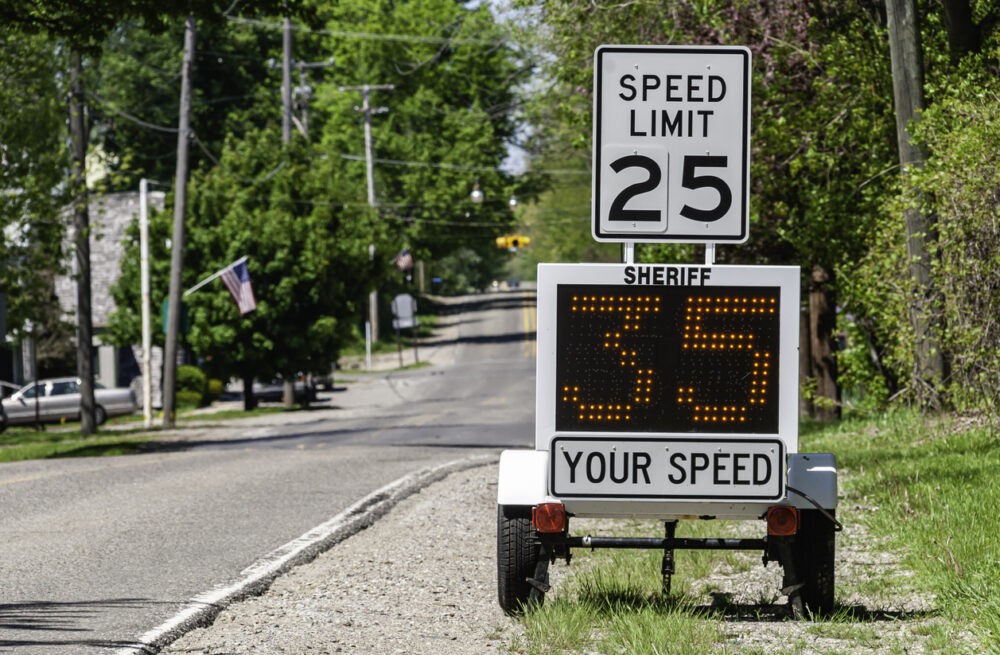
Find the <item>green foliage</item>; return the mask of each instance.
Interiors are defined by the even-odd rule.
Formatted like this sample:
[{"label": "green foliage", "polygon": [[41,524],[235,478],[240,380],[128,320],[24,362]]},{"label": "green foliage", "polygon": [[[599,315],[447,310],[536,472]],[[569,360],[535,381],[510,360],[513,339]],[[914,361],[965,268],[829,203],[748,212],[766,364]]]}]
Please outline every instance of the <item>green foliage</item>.
[{"label": "green foliage", "polygon": [[209,404],[217,400],[221,399],[224,388],[224,383],[220,380],[216,378],[210,378],[208,382],[206,390],[206,402]]},{"label": "green foliage", "polygon": [[[952,362],[951,399],[958,407],[996,408],[998,391],[983,386],[998,375],[996,328],[986,317],[997,316],[996,226],[996,180],[990,154],[997,149],[995,10],[975,9],[985,55],[969,54],[956,65],[939,7],[920,7],[929,108],[919,130],[931,153],[926,172],[916,180],[921,198],[901,197],[888,43],[883,9],[869,3],[825,5],[794,0],[765,3],[745,1],[591,3],[569,0],[539,2],[517,2],[521,40],[541,63],[546,82],[534,85],[528,115],[535,127],[530,144],[540,163],[585,170],[590,158],[593,49],[601,43],[745,44],[753,51],[751,163],[751,240],[745,245],[718,250],[719,263],[794,264],[808,271],[817,265],[830,274],[830,306],[839,306],[847,348],[838,354],[853,409],[873,410],[892,398],[908,399],[915,360],[911,309],[927,304],[944,323],[943,346]],[[530,216],[535,258],[552,261],[598,259],[567,232],[589,235],[589,213],[585,202],[568,211],[560,197],[589,198],[589,188],[559,179]],[[934,275],[941,297],[926,298],[911,292],[902,210],[915,202],[938,215],[938,252]],[[638,260],[696,261],[700,253],[690,246],[642,246],[635,252]]]},{"label": "green foliage", "polygon": [[[379,256],[390,258],[407,246],[416,258],[438,261],[459,250],[474,250],[480,260],[494,266],[493,278],[504,261],[495,254],[495,237],[508,230],[514,219],[507,199],[513,194],[522,197],[533,189],[499,170],[506,153],[504,142],[514,137],[515,87],[526,72],[515,67],[514,54],[486,4],[474,9],[449,0],[414,0],[377,2],[354,0],[326,7],[320,13],[328,29],[339,32],[356,31],[359,24],[370,32],[414,35],[409,39],[369,40],[329,36],[324,45],[337,60],[337,83],[317,85],[315,102],[324,150],[342,161],[340,184],[354,189],[354,202],[365,203],[365,182],[363,121],[356,111],[360,91],[339,91],[339,86],[394,85],[393,91],[373,91],[370,100],[372,107],[386,107],[388,111],[371,117],[375,156],[374,181],[379,217],[391,239]],[[483,190],[484,202],[476,206],[469,197],[475,183]]]},{"label": "green foliage", "polygon": [[190,365],[180,365],[177,370],[177,389],[196,392],[203,395],[207,389],[208,378],[198,367]]},{"label": "green foliage", "polygon": [[1000,109],[997,104],[1000,83],[994,75],[984,73],[1000,53],[999,47],[988,57],[971,57],[965,61],[962,72],[948,88],[947,94],[924,114],[918,130],[931,154],[924,171],[915,171],[916,187],[922,194],[926,209],[936,217],[937,251],[931,274],[942,296],[933,308],[943,324],[942,345],[947,354],[950,367],[947,389],[952,404],[960,409],[979,407],[995,412],[1000,408],[1000,388],[996,383],[1000,365],[1000,327],[995,319],[1000,313],[1000,225],[997,221],[1000,184],[1000,168],[994,155],[1000,148]]},{"label": "green foliage", "polygon": [[[64,118],[56,72],[60,60],[55,42],[43,37],[5,28],[0,37],[0,105],[5,108],[0,113],[0,291],[8,294],[8,330],[19,334],[28,319],[36,326],[40,371],[58,372],[67,356],[71,329],[63,320],[62,311],[53,292],[53,279],[61,269],[65,229],[58,212],[66,196],[59,187],[66,165],[66,154],[61,141]],[[6,335],[0,334],[0,346]]]},{"label": "green foliage", "polygon": [[176,389],[176,400],[179,408],[201,407],[208,404],[208,378],[204,372],[196,366],[188,365],[182,365],[177,368]]}]

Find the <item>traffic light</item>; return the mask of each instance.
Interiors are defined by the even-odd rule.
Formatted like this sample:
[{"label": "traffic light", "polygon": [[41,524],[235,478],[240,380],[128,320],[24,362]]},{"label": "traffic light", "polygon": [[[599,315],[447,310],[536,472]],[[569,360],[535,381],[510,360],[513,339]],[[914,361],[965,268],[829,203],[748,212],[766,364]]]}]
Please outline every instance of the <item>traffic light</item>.
[{"label": "traffic light", "polygon": [[530,238],[522,235],[504,235],[506,236],[496,237],[496,246],[501,249],[515,249],[528,246],[530,243]]}]

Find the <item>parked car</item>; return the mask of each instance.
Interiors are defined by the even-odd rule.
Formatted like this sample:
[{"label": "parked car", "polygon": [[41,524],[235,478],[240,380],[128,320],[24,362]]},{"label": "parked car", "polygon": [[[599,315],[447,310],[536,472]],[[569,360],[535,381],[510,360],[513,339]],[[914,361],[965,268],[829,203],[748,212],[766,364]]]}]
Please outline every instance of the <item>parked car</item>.
[{"label": "parked car", "polygon": [[[280,402],[283,400],[284,386],[284,382],[282,378],[275,378],[268,381],[254,381],[252,389],[254,397],[258,402]],[[316,400],[316,391],[315,387],[300,380],[295,380],[294,387],[295,401],[300,403],[307,402],[311,402]]]},{"label": "parked car", "polygon": [[[0,404],[4,418],[0,418],[0,431],[8,425],[31,424],[36,421],[36,406],[38,419],[42,422],[57,422],[67,420],[80,420],[80,379],[71,377],[40,380],[36,383],[31,383],[21,388]],[[126,388],[107,389],[95,383],[95,419],[97,424],[103,424],[108,417],[131,414],[136,411],[137,405],[133,390]]]}]

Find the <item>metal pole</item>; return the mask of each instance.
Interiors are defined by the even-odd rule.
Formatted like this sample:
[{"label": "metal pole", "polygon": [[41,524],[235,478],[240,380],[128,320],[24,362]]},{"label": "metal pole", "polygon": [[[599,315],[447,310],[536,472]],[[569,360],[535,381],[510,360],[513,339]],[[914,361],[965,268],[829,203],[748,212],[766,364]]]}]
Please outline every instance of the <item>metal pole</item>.
[{"label": "metal pole", "polygon": [[152,427],[152,403],[151,326],[150,291],[148,217],[148,179],[142,178],[140,182],[140,258],[141,280],[142,363],[143,387],[142,392],[144,424],[147,429]]},{"label": "metal pole", "polygon": [[[366,165],[367,197],[369,206],[374,208],[376,204],[373,169],[374,159],[371,129],[371,115],[376,112],[381,113],[387,111],[385,107],[371,108],[369,102],[370,92],[374,90],[394,90],[394,84],[382,85],[342,86],[338,87],[341,92],[348,91],[360,91],[362,95],[362,105],[359,110],[364,116],[365,157]],[[371,290],[369,297],[369,317],[371,337],[373,341],[378,341],[378,290]],[[372,243],[369,254],[372,258],[374,251],[374,246]]]}]

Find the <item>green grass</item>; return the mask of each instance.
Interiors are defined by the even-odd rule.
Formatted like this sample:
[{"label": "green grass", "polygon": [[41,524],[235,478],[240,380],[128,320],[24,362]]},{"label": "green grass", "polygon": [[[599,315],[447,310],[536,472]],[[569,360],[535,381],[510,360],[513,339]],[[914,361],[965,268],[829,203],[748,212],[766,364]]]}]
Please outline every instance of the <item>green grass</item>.
[{"label": "green grass", "polygon": [[904,565],[916,574],[911,584],[936,595],[938,610],[959,629],[966,627],[977,635],[988,652],[1000,652],[1000,492],[1000,442],[996,430],[986,425],[970,426],[949,418],[927,419],[911,413],[894,413],[872,421],[852,421],[814,434],[809,447],[838,453],[839,466],[849,472],[846,490],[849,498],[866,499],[880,510],[866,514],[866,520],[874,534],[885,537],[889,545],[904,554]]},{"label": "green grass", "polygon": [[[147,452],[156,446],[156,434],[160,429],[160,419],[156,418],[152,430],[144,430],[141,413],[109,419],[107,423],[99,429],[97,434],[85,437],[81,434],[79,422],[71,422],[43,424],[43,429],[37,432],[33,426],[12,426],[0,434],[0,462],[4,462],[63,457],[94,457],[127,455]],[[181,410],[177,423],[181,427],[190,422],[222,421],[292,411],[310,411],[308,407],[296,406],[289,409],[279,406],[258,407],[248,412],[241,409],[229,409],[197,414]]]},{"label": "green grass", "polygon": [[[920,638],[924,652],[1000,652],[1000,441],[994,428],[953,417],[929,418],[911,412],[895,412],[873,419],[848,420],[834,426],[804,425],[799,449],[805,452],[834,452],[841,472],[841,518],[848,523],[840,540],[852,539],[852,520],[857,524],[858,542],[877,553],[887,549],[899,554],[909,575],[887,576],[876,567],[852,581],[838,572],[838,602],[856,592],[871,600],[872,608],[841,603],[834,615],[804,624],[778,646],[768,646],[765,652],[800,653],[821,639],[826,652],[869,652],[877,646],[885,653],[911,653],[910,639]],[[659,552],[599,550],[592,552],[580,550],[569,569],[557,563],[552,575],[558,582],[544,605],[523,616],[524,634],[507,644],[508,652],[525,653],[746,653],[764,652],[759,645],[742,647],[730,641],[732,613],[698,606],[691,594],[693,581],[710,577],[713,567],[731,557],[730,568],[744,569],[746,560],[727,553],[679,551],[671,596],[660,592]],[[935,600],[931,611],[885,611],[912,591]],[[681,521],[678,536],[722,536],[724,524]],[[760,598],[759,623],[766,623],[766,607],[785,598]],[[623,526],[621,534],[649,536],[650,527]],[[901,626],[903,633],[884,633],[883,626]],[[583,533],[571,523],[574,534]]]}]

